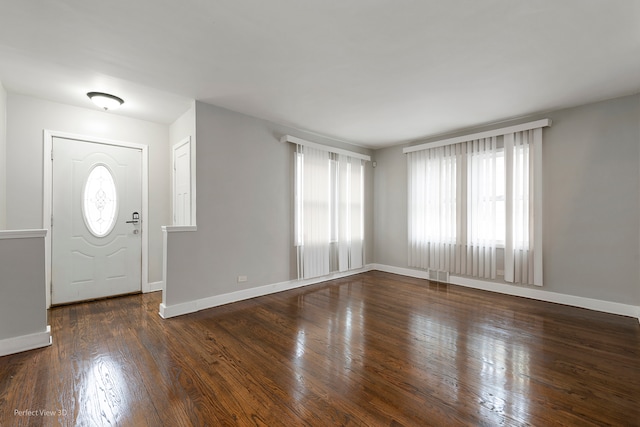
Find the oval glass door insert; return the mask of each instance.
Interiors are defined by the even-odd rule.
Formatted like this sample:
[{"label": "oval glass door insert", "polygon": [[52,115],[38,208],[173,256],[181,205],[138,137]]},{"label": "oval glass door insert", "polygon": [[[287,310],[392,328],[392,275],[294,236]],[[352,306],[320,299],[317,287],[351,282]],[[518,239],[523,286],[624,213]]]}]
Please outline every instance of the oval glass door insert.
[{"label": "oval glass door insert", "polygon": [[98,164],[91,169],[84,187],[83,196],[83,213],[85,222],[91,233],[97,237],[103,237],[109,234],[113,229],[117,215],[117,193],[114,179],[110,170],[104,165]]}]

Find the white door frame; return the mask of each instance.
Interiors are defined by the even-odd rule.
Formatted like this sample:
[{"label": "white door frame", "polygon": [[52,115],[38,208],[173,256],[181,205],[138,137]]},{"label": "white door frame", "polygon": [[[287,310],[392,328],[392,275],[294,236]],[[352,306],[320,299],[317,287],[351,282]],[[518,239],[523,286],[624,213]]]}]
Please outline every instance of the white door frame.
[{"label": "white door frame", "polygon": [[52,201],[53,172],[52,165],[52,145],[54,137],[83,141],[88,143],[103,144],[142,150],[142,210],[141,214],[142,220],[142,255],[141,287],[143,293],[150,292],[150,287],[148,281],[148,226],[149,222],[148,213],[148,145],[114,140],[49,130],[45,129],[43,139],[43,222],[43,228],[48,231],[45,237],[46,308],[50,308],[51,304],[51,264],[52,260],[51,231]]},{"label": "white door frame", "polygon": [[177,143],[172,146],[172,165],[171,169],[172,179],[172,224],[175,225],[176,211],[175,200],[176,202],[176,151],[181,147],[189,143],[190,178],[189,176],[190,184],[190,213],[189,224],[179,224],[182,225],[195,225],[194,214],[194,198],[193,194],[194,190],[194,181],[192,149],[191,138],[187,136],[186,138]]},{"label": "white door frame", "polygon": [[172,224],[173,222],[175,208],[174,204],[175,194],[175,171],[173,165],[175,165],[175,150],[184,144],[189,143],[190,151],[190,179],[191,203],[190,208],[191,212],[190,223],[189,225],[194,226],[196,225],[196,150],[196,143],[195,138],[188,136],[172,146],[172,165],[171,169],[172,177],[172,192],[171,196],[172,212]]}]

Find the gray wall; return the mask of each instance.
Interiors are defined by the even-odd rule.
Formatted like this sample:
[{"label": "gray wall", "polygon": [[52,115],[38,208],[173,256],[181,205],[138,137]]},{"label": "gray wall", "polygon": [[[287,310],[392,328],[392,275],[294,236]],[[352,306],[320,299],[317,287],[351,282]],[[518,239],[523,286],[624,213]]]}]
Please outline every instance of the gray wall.
[{"label": "gray wall", "polygon": [[7,194],[7,229],[38,229],[43,227],[42,213],[43,185],[43,129],[138,143],[149,145],[149,282],[162,281],[162,237],[161,226],[169,224],[169,172],[168,126],[124,117],[96,110],[85,109],[42,100],[27,96],[9,93],[7,99]]},{"label": "gray wall", "polygon": [[195,125],[196,121],[195,112],[195,100],[190,109],[172,123],[169,128],[169,151],[171,154],[171,147],[180,142],[187,137],[191,136],[192,143],[194,139],[196,130]]},{"label": "gray wall", "polygon": [[19,337],[46,331],[47,321],[47,313],[45,307],[45,259],[44,237],[30,238],[2,238],[0,231],[0,306],[0,340]]},{"label": "gray wall", "polygon": [[[206,104],[196,103],[197,166],[197,231],[190,233],[172,233],[170,240],[166,297],[166,306],[179,303],[294,279],[296,275],[292,236],[292,189],[293,145],[278,141],[282,135],[289,134],[315,142],[368,154],[369,150],[303,132]],[[372,168],[368,162],[365,177],[367,187],[366,230],[366,262],[372,260]],[[237,283],[238,275],[246,275],[249,280],[244,283]]]},{"label": "gray wall", "polygon": [[0,81],[0,230],[5,229],[6,227],[6,102],[7,94]]},{"label": "gray wall", "polygon": [[551,115],[554,123],[545,136],[544,147],[544,202],[545,274],[549,290],[568,294],[624,303],[640,304],[640,277],[638,269],[640,250],[638,239],[640,224],[640,196],[638,184],[640,180],[640,134],[638,124],[640,113],[640,95],[636,95],[558,112]]},{"label": "gray wall", "polygon": [[[543,153],[544,191],[543,196],[544,226],[544,290],[571,295],[629,304],[640,305],[640,272],[638,266],[640,258],[640,95],[633,95],[501,124],[495,128],[545,117],[553,119],[553,126],[544,130]],[[407,267],[407,191],[406,160],[401,145],[375,151],[374,156],[377,163],[374,179],[374,262],[397,267]],[[463,134],[490,129],[486,127],[468,130]]]},{"label": "gray wall", "polygon": [[407,225],[408,220],[407,203],[407,175],[406,158],[402,151],[402,147],[397,146],[374,151],[374,156],[377,166],[374,170],[374,192],[375,196],[374,203],[374,251],[373,262],[393,266],[406,267],[408,258]]}]

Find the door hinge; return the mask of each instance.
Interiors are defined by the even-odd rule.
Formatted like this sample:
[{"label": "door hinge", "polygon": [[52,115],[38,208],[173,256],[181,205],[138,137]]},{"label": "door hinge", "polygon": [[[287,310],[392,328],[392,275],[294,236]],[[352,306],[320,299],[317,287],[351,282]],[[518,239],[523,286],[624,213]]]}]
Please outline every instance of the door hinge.
[{"label": "door hinge", "polygon": [[53,162],[54,157],[53,156],[53,148],[51,151],[51,159]]},{"label": "door hinge", "polygon": [[54,220],[53,219],[53,215],[51,215],[51,227],[53,227]]}]

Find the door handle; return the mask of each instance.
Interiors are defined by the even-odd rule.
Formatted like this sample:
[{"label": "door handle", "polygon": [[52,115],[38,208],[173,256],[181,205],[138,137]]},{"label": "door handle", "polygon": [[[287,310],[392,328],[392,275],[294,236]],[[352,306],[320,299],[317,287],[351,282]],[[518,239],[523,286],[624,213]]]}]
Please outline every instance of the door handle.
[{"label": "door handle", "polygon": [[138,212],[133,212],[132,215],[132,220],[126,221],[126,223],[135,224],[137,224],[139,221],[140,217]]}]

